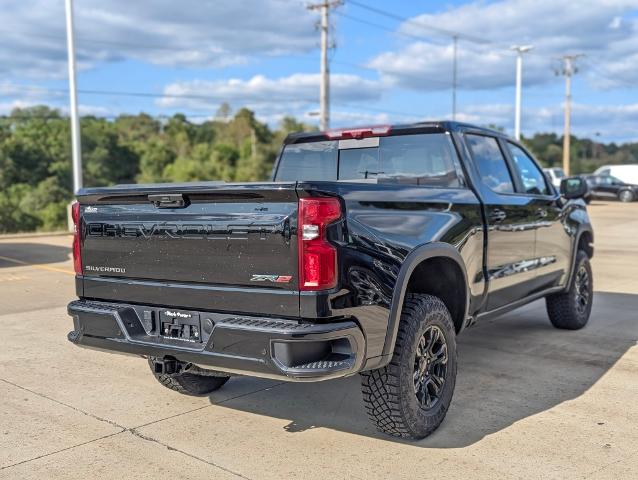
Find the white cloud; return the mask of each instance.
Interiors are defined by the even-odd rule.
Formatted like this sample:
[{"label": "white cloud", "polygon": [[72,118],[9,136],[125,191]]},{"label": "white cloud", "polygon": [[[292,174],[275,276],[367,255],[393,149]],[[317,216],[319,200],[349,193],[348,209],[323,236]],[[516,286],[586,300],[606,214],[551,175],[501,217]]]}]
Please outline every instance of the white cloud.
[{"label": "white cloud", "polygon": [[15,100],[11,101],[5,102],[0,102],[0,115],[9,115],[14,109],[18,108],[22,109],[31,107],[35,106],[39,104],[38,102],[27,101],[21,100]]},{"label": "white cloud", "polygon": [[[477,1],[446,10],[441,13],[420,15],[402,24],[399,31],[413,35],[434,36],[433,30],[418,25],[425,25],[460,33],[458,56],[459,86],[466,89],[489,89],[512,85],[514,78],[514,54],[507,49],[513,44],[535,44],[535,50],[525,56],[524,80],[527,85],[543,84],[554,79],[553,67],[557,62],[556,58],[567,53],[578,52],[588,54],[582,70],[600,79],[601,71],[610,77],[603,86],[618,86],[619,82],[638,82],[638,19],[627,15],[638,7],[638,0],[611,0],[574,2],[570,0],[503,0],[491,3]],[[437,41],[428,40],[413,42],[394,50],[381,53],[369,62],[369,66],[378,70],[383,77],[397,85],[419,90],[432,91],[450,88],[452,72],[452,41],[436,35]],[[592,62],[598,70],[587,69]]]},{"label": "white cloud", "polygon": [[[572,105],[572,133],[580,136],[593,137],[599,134],[603,140],[638,141],[638,103],[615,105],[591,105],[576,103]],[[508,104],[492,104],[488,105],[471,105],[463,108],[456,117],[460,121],[482,125],[492,125],[504,128],[512,134],[513,129],[514,107]],[[562,135],[563,127],[563,105],[558,105],[550,107],[523,108],[521,121],[523,134],[532,134],[536,132],[555,132]]]},{"label": "white cloud", "polygon": [[332,127],[354,126],[361,125],[374,125],[391,123],[390,115],[386,113],[376,113],[360,112],[341,110],[331,111],[331,123]]},{"label": "white cloud", "polygon": [[[108,117],[113,115],[113,111],[106,107],[96,105],[92,105],[80,104],[78,107],[79,114],[82,116]],[[61,109],[64,114],[68,114],[70,108],[64,107]]]},{"label": "white cloud", "polygon": [[[23,100],[15,100],[0,102],[0,115],[9,115],[15,109],[25,109],[43,105],[43,102],[36,99],[31,99]],[[97,105],[79,104],[78,106],[79,114],[83,116],[110,117],[117,115],[110,108]],[[48,106],[59,111],[61,115],[69,115],[69,107],[66,105],[57,103],[53,104],[49,102]]]},{"label": "white cloud", "polygon": [[[156,102],[161,108],[172,108],[196,111],[215,111],[221,103],[226,102],[235,107],[246,106],[256,111],[260,115],[265,116],[300,113],[318,104],[320,74],[294,74],[289,76],[275,79],[257,75],[247,80],[235,79],[210,81],[198,80],[174,83],[166,86],[163,93],[167,95]],[[364,79],[355,75],[343,74],[332,74],[331,79],[331,98],[334,103],[345,102],[374,101],[380,98],[382,86],[378,81]]]},{"label": "white cloud", "polygon": [[[245,62],[254,55],[275,55],[304,52],[316,47],[316,33],[313,25],[317,16],[298,3],[278,0],[201,1],[197,0],[156,0],[150,3],[125,0],[83,0],[75,2],[75,20],[78,63],[85,68],[100,62],[132,58],[163,65],[197,67],[223,66]],[[3,47],[0,51],[0,70],[4,75],[25,76],[40,78],[57,78],[65,76],[66,62],[66,48],[64,2],[45,0],[6,0],[2,8],[5,15],[11,15],[11,21],[3,22]]]}]

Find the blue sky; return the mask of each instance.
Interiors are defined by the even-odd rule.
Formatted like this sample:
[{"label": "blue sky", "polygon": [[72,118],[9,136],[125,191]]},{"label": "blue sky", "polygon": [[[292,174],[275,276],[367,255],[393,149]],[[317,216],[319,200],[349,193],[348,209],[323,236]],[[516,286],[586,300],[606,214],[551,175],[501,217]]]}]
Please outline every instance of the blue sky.
[{"label": "blue sky", "polygon": [[[496,124],[512,132],[513,118],[515,57],[508,47],[514,44],[535,44],[535,49],[524,57],[523,134],[541,131],[561,131],[564,78],[553,73],[562,54],[584,53],[573,81],[573,133],[621,143],[638,139],[638,0],[567,1],[563,0],[441,1],[346,0],[332,15],[336,48],[331,52],[332,126],[451,118],[452,34],[458,34],[458,67],[457,118],[479,124]],[[182,111],[196,120],[212,116],[224,99],[234,108],[250,106],[260,118],[274,125],[288,113],[310,123],[318,121],[309,113],[318,111],[319,32],[314,28],[319,15],[304,8],[307,2],[296,0],[172,1],[134,2],[122,0],[75,0],[76,39],[80,69],[78,79],[82,112],[106,116],[143,111],[160,116]],[[10,0],[3,10],[12,16],[0,58],[0,113],[6,113],[13,107],[44,103],[66,109],[66,60],[63,0]],[[153,96],[117,95],[118,91]],[[91,94],[97,90],[111,94]]]}]

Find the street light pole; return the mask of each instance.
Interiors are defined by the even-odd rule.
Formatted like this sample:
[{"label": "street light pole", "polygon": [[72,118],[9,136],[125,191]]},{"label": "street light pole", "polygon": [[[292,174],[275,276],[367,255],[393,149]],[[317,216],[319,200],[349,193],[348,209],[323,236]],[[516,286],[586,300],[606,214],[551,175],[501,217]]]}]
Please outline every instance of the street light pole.
[{"label": "street light pole", "polygon": [[82,171],[81,148],[80,130],[78,110],[76,76],[75,50],[74,39],[73,14],[73,7],[72,0],[65,0],[67,42],[68,64],[69,89],[70,107],[71,137],[73,174],[73,189],[76,194],[83,187]]},{"label": "street light pole", "polygon": [[457,100],[457,67],[458,45],[458,35],[453,35],[453,64],[452,87],[452,120],[455,121],[456,120]]},{"label": "street light pole", "polygon": [[516,83],[515,106],[515,131],[514,135],[516,140],[520,140],[521,109],[522,72],[522,59],[523,53],[530,51],[533,47],[531,44],[526,46],[512,46],[511,49],[517,52],[516,65]]}]

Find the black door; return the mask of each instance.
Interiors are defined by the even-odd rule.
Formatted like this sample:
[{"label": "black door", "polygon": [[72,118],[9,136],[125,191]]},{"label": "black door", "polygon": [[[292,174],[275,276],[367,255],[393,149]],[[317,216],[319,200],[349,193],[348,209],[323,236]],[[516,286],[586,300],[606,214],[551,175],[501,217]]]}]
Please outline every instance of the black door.
[{"label": "black door", "polygon": [[519,145],[509,141],[502,141],[502,147],[509,157],[517,190],[529,199],[529,204],[535,219],[535,246],[534,261],[531,267],[536,272],[533,284],[533,292],[564,284],[571,266],[571,253],[573,246],[572,238],[563,223],[562,211],[560,196],[547,182],[540,168],[531,155]]},{"label": "black door", "polygon": [[535,232],[538,221],[538,206],[532,198],[517,191],[510,166],[496,137],[480,134],[466,133],[465,137],[479,178],[478,189],[485,204],[488,228],[488,237],[486,257],[486,279],[488,283],[488,299],[483,311],[491,311],[528,295],[535,289]]}]

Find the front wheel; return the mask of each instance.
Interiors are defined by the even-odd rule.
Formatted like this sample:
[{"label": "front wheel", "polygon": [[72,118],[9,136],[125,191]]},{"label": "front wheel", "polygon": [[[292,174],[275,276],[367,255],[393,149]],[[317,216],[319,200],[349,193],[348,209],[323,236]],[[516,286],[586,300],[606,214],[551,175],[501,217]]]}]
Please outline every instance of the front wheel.
[{"label": "front wheel", "polygon": [[435,296],[420,294],[410,294],[405,299],[393,355],[389,364],[381,369],[361,373],[363,400],[369,417],[379,430],[392,436],[419,439],[426,437],[436,430],[443,420],[450,406],[455,386],[457,367],[456,338],[451,315],[443,302]]},{"label": "front wheel", "polygon": [[574,272],[568,290],[562,293],[551,295],[546,298],[546,305],[549,318],[555,328],[574,330],[583,328],[587,323],[589,319],[592,307],[593,299],[593,279],[590,261],[588,255],[583,250],[577,252]]}]

